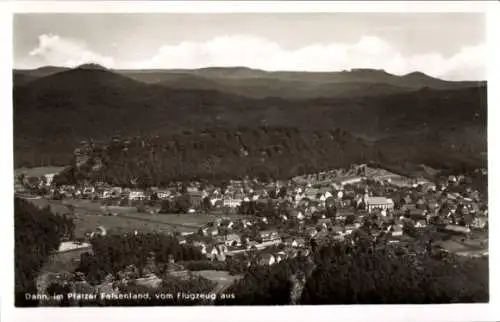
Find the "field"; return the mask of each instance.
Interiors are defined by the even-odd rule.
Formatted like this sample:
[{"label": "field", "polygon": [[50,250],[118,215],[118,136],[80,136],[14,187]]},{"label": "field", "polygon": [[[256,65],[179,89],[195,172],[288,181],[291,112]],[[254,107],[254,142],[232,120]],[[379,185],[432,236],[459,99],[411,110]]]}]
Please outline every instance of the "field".
[{"label": "field", "polygon": [[[56,201],[43,199],[29,200],[40,207],[50,205],[53,212],[61,214],[66,213],[74,217],[75,227],[75,234],[77,238],[84,237],[85,233],[89,231],[94,231],[98,226],[102,226],[110,232],[132,232],[135,230],[142,232],[148,232],[169,233],[174,231],[185,232],[196,232],[198,228],[219,217],[229,218],[233,220],[244,217],[239,215],[197,214],[158,214],[154,215],[137,212],[136,207],[103,207],[98,203],[87,200],[72,200]],[[116,214],[116,216],[106,215],[110,212]],[[72,211],[70,204],[74,207]]]},{"label": "field", "polygon": [[26,168],[19,168],[14,171],[15,176],[17,176],[22,173],[27,177],[39,177],[45,175],[45,174],[58,173],[65,169],[65,167],[52,167],[47,167]]},{"label": "field", "polygon": [[488,250],[488,238],[487,233],[475,232],[475,231],[466,238],[459,236],[453,236],[448,239],[439,241],[438,244],[447,250],[452,253],[458,253],[465,254],[467,253],[471,254],[476,253],[480,253],[484,252]]},{"label": "field", "polygon": [[241,275],[230,275],[228,271],[202,270],[204,271],[198,271],[192,272],[197,275],[198,275],[215,282],[222,284],[231,284],[242,277]]}]

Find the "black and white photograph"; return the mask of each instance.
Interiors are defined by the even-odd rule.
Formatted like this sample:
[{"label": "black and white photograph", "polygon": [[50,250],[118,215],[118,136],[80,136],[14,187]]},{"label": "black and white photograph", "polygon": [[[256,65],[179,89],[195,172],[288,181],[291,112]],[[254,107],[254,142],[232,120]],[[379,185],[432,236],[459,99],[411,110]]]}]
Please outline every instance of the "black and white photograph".
[{"label": "black and white photograph", "polygon": [[483,12],[15,12],[12,17],[13,207],[14,263],[13,304],[16,308],[198,306],[419,305],[488,303],[490,299],[489,263],[488,120],[487,17]]}]

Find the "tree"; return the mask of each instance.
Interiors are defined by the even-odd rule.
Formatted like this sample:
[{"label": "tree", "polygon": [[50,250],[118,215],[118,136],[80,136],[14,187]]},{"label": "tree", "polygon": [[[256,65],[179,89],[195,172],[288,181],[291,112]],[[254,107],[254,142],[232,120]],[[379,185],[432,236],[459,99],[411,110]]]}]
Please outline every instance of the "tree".
[{"label": "tree", "polygon": [[174,212],[177,213],[187,213],[190,207],[190,201],[188,195],[183,195],[176,198],[174,204]]},{"label": "tree", "polygon": [[17,180],[19,184],[24,184],[25,182],[26,177],[24,173],[20,173],[17,177]]},{"label": "tree", "polygon": [[351,225],[353,224],[355,220],[355,216],[352,214],[350,214],[346,216],[345,221],[345,225]]},{"label": "tree", "polygon": [[212,206],[212,204],[209,197],[204,197],[202,200],[202,207],[203,211],[207,212],[211,210]]},{"label": "tree", "polygon": [[161,202],[161,206],[160,213],[167,214],[172,213],[172,202],[171,204],[170,200],[166,199]]},{"label": "tree", "polygon": [[57,250],[61,242],[65,236],[74,234],[74,225],[71,219],[67,217],[55,215],[51,212],[50,207],[40,209],[28,202],[18,198],[14,198],[14,204],[15,218],[14,223],[15,247],[14,251],[15,257],[15,306],[32,306],[37,304],[36,301],[28,300],[24,297],[26,293],[37,293],[36,289],[35,280],[41,267],[48,259],[51,254]]},{"label": "tree", "polygon": [[436,259],[430,253],[423,251],[415,252],[401,246],[367,247],[351,246],[343,243],[320,249],[324,256],[318,257],[317,268],[308,279],[302,295],[301,304],[427,304],[467,302],[467,303],[488,301],[487,274],[483,275],[487,270],[487,259],[474,259],[466,262],[451,255],[446,258]]}]

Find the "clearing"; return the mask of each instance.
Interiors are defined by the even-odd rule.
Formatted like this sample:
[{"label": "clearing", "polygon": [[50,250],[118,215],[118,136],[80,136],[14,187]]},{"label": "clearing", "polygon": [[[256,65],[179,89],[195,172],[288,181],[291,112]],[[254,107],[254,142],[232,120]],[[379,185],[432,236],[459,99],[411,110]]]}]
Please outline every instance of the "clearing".
[{"label": "clearing", "polygon": [[[110,232],[132,232],[136,230],[144,232],[170,233],[174,231],[185,232],[195,232],[202,226],[218,218],[228,218],[232,220],[240,219],[246,217],[241,215],[209,214],[158,214],[154,215],[137,212],[136,207],[104,207],[99,203],[88,200],[73,199],[69,199],[61,201],[41,198],[29,200],[40,207],[50,205],[53,212],[61,214],[66,213],[74,218],[75,226],[75,234],[77,238],[83,238],[86,232],[95,230],[98,226],[102,226]],[[116,216],[106,215],[110,212],[116,214]]]}]

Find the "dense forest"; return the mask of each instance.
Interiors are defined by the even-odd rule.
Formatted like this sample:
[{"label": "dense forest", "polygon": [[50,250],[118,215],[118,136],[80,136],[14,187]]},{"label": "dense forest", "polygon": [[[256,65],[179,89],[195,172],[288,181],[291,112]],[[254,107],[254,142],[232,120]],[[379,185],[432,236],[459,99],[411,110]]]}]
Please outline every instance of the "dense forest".
[{"label": "dense forest", "polygon": [[[309,173],[315,170],[349,166],[353,162],[360,162],[371,158],[372,150],[366,143],[340,130],[324,131],[300,131],[292,128],[260,127],[255,129],[243,128],[230,130],[216,129],[199,132],[186,132],[167,138],[138,138],[127,140],[113,141],[104,147],[97,145],[90,151],[91,158],[86,164],[75,171],[68,170],[67,176],[77,176],[76,180],[97,178],[118,185],[127,186],[136,179],[139,185],[160,186],[168,184],[171,180],[198,179],[214,180],[250,176],[263,179],[288,177],[301,173]],[[92,170],[97,163],[102,164],[99,170]]]},{"label": "dense forest", "polygon": [[488,283],[488,258],[466,259],[449,254],[445,254],[428,251],[411,251],[412,247],[392,246],[377,247],[369,242],[361,242],[353,246],[349,243],[338,243],[319,248],[314,254],[315,268],[311,270],[297,269],[297,262],[306,262],[297,258],[291,266],[289,261],[268,267],[262,267],[251,271],[241,280],[227,291],[236,293],[236,300],[218,301],[222,305],[257,305],[261,304],[272,305],[286,304],[290,303],[292,291],[291,274],[297,275],[302,271],[307,278],[298,303],[303,304],[405,304],[468,303],[487,302],[489,298]]},{"label": "dense forest", "polygon": [[31,293],[36,294],[35,280],[43,264],[48,261],[52,253],[57,250],[63,238],[72,236],[74,229],[74,223],[70,218],[53,214],[48,206],[42,210],[32,204],[19,198],[14,198],[14,212],[15,258],[15,306],[37,306],[36,301],[29,301],[25,299],[25,293]]},{"label": "dense forest", "polygon": [[140,274],[149,264],[151,252],[155,257],[155,263],[154,268],[149,267],[148,269],[159,275],[163,274],[166,268],[165,264],[168,262],[169,256],[173,256],[174,260],[180,261],[199,260],[204,258],[199,249],[191,246],[179,245],[176,237],[161,234],[149,233],[150,234],[128,235],[107,235],[92,239],[93,254],[86,253],[81,255],[80,264],[77,270],[85,275],[88,282],[95,284],[102,282],[108,273],[118,277],[119,272],[125,270],[128,265],[134,265]]},{"label": "dense forest", "polygon": [[[199,131],[187,131],[167,136],[117,137],[105,143],[86,142],[86,146],[81,146],[80,152],[89,157],[86,163],[69,168],[56,179],[57,183],[70,183],[85,180],[93,181],[98,180],[121,186],[164,186],[171,182],[197,179],[213,181],[248,177],[255,177],[265,181],[272,179],[285,179],[293,176],[351,166],[351,164],[373,162],[388,164],[420,163],[457,172],[466,172],[483,165],[478,157],[466,157],[476,153],[459,151],[451,152],[441,147],[439,148],[424,144],[434,138],[422,136],[419,142],[415,142],[404,150],[399,149],[399,143],[388,142],[386,146],[379,146],[340,129],[322,130],[310,130],[291,127],[273,127],[269,126],[247,127],[238,127],[212,128]],[[464,141],[463,150],[472,145],[469,141]]]}]

